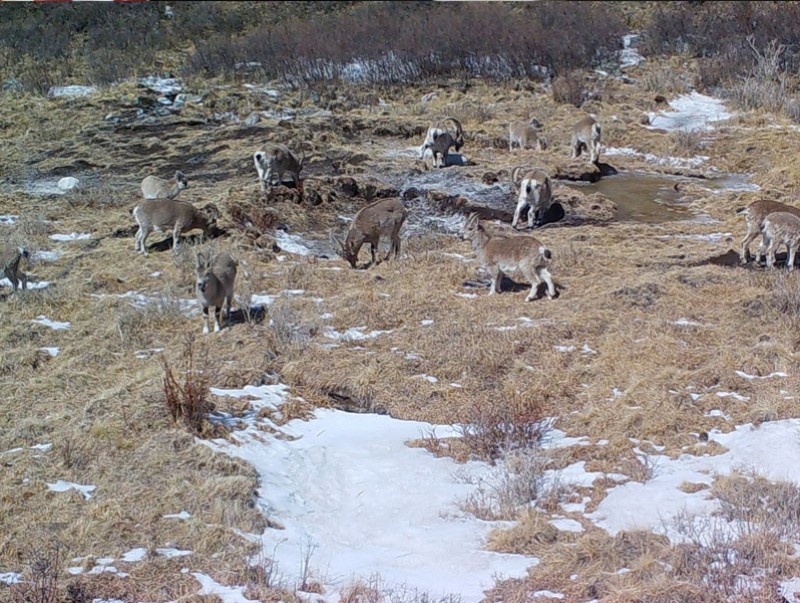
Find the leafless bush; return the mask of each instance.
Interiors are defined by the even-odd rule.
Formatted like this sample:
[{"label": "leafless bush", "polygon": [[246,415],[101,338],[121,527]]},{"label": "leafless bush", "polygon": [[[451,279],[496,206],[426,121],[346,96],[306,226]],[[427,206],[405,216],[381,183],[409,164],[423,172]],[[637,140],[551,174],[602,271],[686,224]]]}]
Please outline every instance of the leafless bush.
[{"label": "leafless bush", "polygon": [[580,72],[576,71],[572,71],[556,78],[552,84],[552,95],[555,102],[562,104],[571,104],[579,108],[583,103],[585,99],[586,93],[582,76]]},{"label": "leafless bush", "polygon": [[193,333],[188,333],[185,337],[183,349],[176,375],[165,356],[160,357],[164,371],[163,387],[167,409],[176,423],[181,423],[195,434],[201,435],[204,431],[206,415],[213,410],[214,405],[208,398],[209,387],[211,383],[210,367],[205,349],[201,350],[199,357],[196,357],[195,340]]},{"label": "leafless bush", "polygon": [[666,94],[682,94],[689,91],[692,87],[692,83],[687,81],[687,77],[685,73],[668,66],[662,66],[647,71],[640,79],[645,89],[650,92]]},{"label": "leafless bush", "polygon": [[[541,77],[547,73],[588,66],[619,47],[619,36],[623,33],[622,21],[616,11],[599,3],[588,4],[583,11],[566,10],[561,2],[541,2],[518,6],[477,3],[444,4],[420,2],[399,3],[359,3],[350,11],[287,21],[280,27],[261,27],[239,39],[218,37],[199,44],[188,65],[189,71],[211,74],[235,74],[239,65],[256,64],[266,77],[283,79],[296,84],[309,85],[313,82],[347,80],[368,83],[402,83],[446,77],[485,77],[496,79],[519,77]],[[564,44],[555,32],[568,31],[583,40],[584,44]],[[377,35],[392,42],[390,49],[378,47],[373,43]],[[419,39],[437,39],[435,50],[419,44]],[[349,31],[345,42],[338,33],[342,31]]]},{"label": "leafless bush", "polygon": [[678,152],[686,154],[695,154],[703,149],[703,136],[702,131],[686,129],[673,131],[670,135],[673,149]]},{"label": "leafless bush", "polygon": [[543,421],[543,413],[539,404],[530,400],[523,402],[518,401],[495,404],[475,401],[467,410],[467,423],[459,427],[462,438],[470,453],[482,459],[492,461],[507,453],[534,448],[538,445],[546,430],[546,426]]},{"label": "leafless bush", "polygon": [[59,603],[62,589],[62,572],[61,568],[66,553],[64,545],[60,541],[47,537],[39,537],[40,542],[30,545],[26,553],[26,561],[27,565],[20,581],[10,586],[9,590],[11,603]]},{"label": "leafless bush", "polygon": [[483,520],[516,520],[518,510],[536,500],[541,493],[544,481],[544,457],[539,448],[529,448],[512,452],[505,456],[502,462],[497,465],[492,475],[477,485],[476,491],[469,495],[461,504],[461,509]]}]

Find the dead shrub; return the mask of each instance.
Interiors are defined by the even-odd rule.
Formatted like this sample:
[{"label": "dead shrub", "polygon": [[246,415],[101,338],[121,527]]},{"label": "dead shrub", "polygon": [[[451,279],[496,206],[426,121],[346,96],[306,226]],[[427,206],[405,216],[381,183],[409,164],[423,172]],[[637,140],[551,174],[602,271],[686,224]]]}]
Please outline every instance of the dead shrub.
[{"label": "dead shrub", "polygon": [[264,233],[274,229],[278,222],[280,217],[277,211],[269,207],[265,207],[263,203],[258,204],[247,201],[239,201],[232,203],[229,207],[229,213],[235,229],[242,233],[251,241],[257,241]]},{"label": "dead shrub", "polygon": [[214,409],[214,404],[208,400],[209,389],[212,379],[209,373],[209,365],[206,349],[202,348],[198,358],[194,335],[190,333],[185,336],[182,354],[176,369],[177,377],[165,355],[160,358],[164,372],[163,385],[166,406],[174,422],[181,424],[197,435],[203,435],[209,425],[205,416]]},{"label": "dead shrub", "polygon": [[459,427],[463,442],[472,454],[479,458],[493,462],[504,454],[536,447],[540,442],[546,428],[543,422],[544,414],[542,406],[538,401],[517,399],[494,403],[483,401],[475,401],[466,410],[467,423]]},{"label": "dead shrub", "polygon": [[61,568],[65,560],[66,552],[65,546],[58,540],[48,536],[39,536],[36,543],[30,544],[25,552],[26,566],[20,580],[9,587],[10,603],[60,603],[63,589]]},{"label": "dead shrub", "polygon": [[702,131],[683,129],[674,131],[670,134],[670,138],[673,150],[678,153],[689,154],[695,154],[699,152],[704,148]]},{"label": "dead shrub", "polygon": [[555,79],[552,84],[552,94],[554,101],[560,104],[571,104],[579,108],[584,102],[586,94],[582,76],[580,72],[572,71]]}]

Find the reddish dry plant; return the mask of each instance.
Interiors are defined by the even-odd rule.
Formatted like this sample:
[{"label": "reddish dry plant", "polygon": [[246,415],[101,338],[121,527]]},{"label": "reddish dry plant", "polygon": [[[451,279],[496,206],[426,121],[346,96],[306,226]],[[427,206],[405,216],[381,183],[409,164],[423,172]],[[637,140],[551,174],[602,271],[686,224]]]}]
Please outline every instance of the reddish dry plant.
[{"label": "reddish dry plant", "polygon": [[164,371],[163,385],[166,405],[174,421],[183,424],[191,431],[198,435],[203,433],[205,417],[213,408],[213,403],[207,399],[211,378],[207,371],[208,364],[205,352],[201,352],[200,357],[196,359],[194,335],[190,333],[186,335],[178,372],[182,379],[177,378],[165,356],[161,360]]}]

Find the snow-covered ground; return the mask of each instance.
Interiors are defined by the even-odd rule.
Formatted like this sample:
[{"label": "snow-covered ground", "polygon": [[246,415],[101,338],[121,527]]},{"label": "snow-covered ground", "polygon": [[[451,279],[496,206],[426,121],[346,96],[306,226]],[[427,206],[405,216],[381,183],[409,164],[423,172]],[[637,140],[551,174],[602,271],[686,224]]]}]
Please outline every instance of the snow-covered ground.
[{"label": "snow-covered ground", "polygon": [[[478,461],[459,466],[449,458],[436,458],[424,449],[407,447],[404,442],[435,433],[439,436],[455,435],[453,428],[393,419],[385,416],[319,409],[311,421],[294,420],[279,429],[290,438],[267,437],[254,426],[235,433],[239,446],[219,439],[209,445],[250,462],[260,473],[259,506],[273,520],[285,529],[269,529],[260,537],[264,555],[272,559],[287,585],[297,587],[305,576],[326,586],[326,598],[353,581],[377,575],[389,586],[417,591],[437,598],[455,593],[466,603],[479,601],[498,576],[519,577],[538,562],[535,558],[486,552],[483,541],[493,524],[465,514],[459,506],[476,488],[475,484],[491,469]],[[287,399],[287,389],[281,385],[239,390],[211,390],[218,394],[255,396],[255,407],[276,407]]]},{"label": "snow-covered ground", "polygon": [[652,129],[658,129],[670,131],[689,131],[708,130],[710,123],[730,119],[734,114],[729,113],[721,100],[693,91],[668,102],[673,111],[664,111],[657,113],[649,113],[650,125],[645,127]]}]

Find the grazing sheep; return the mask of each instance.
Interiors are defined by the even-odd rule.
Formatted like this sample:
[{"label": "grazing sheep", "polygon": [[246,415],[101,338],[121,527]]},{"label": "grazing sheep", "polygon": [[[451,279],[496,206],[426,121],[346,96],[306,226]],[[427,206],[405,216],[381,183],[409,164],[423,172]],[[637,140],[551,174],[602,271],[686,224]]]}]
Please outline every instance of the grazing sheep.
[{"label": "grazing sheep", "polygon": [[578,158],[583,150],[589,151],[590,156],[591,163],[597,163],[599,157],[601,137],[602,132],[600,124],[595,115],[586,115],[572,127],[572,159]]},{"label": "grazing sheep", "polygon": [[331,232],[331,238],[340,255],[349,262],[352,268],[356,268],[359,251],[364,243],[370,243],[371,259],[370,266],[376,262],[376,254],[381,236],[389,236],[391,240],[391,248],[385,259],[389,258],[392,253],[396,259],[399,255],[401,244],[399,232],[409,212],[397,198],[387,198],[375,202],[359,210],[355,215],[344,240],[336,237]]},{"label": "grazing sheep", "polygon": [[299,161],[285,146],[276,146],[268,153],[263,150],[256,151],[253,156],[261,187],[261,192],[266,191],[267,187],[272,185],[272,176],[275,172],[279,185],[285,172],[290,174],[293,180],[296,189],[302,193],[302,183],[299,177],[299,174],[303,167],[305,159],[305,153]]},{"label": "grazing sheep", "polygon": [[172,180],[166,180],[152,175],[144,178],[141,184],[141,188],[144,198],[149,200],[158,199],[173,199],[184,189],[188,187],[188,181],[185,176],[181,171],[176,171]]},{"label": "grazing sheep", "polygon": [[523,168],[517,167],[512,172],[512,183],[518,198],[516,209],[512,222],[512,227],[516,228],[522,211],[527,205],[529,209],[527,223],[529,228],[533,228],[534,223],[539,224],[550,207],[552,200],[552,188],[549,176],[543,170],[530,170],[522,173]]},{"label": "grazing sheep", "polygon": [[766,246],[767,262],[767,268],[773,268],[775,263],[775,255],[778,248],[782,245],[786,245],[788,253],[787,263],[789,271],[793,271],[796,252],[800,244],[800,217],[792,213],[781,211],[768,214],[763,222],[763,239]]},{"label": "grazing sheep", "polygon": [[20,247],[8,245],[3,245],[0,249],[0,266],[2,266],[3,274],[11,283],[13,288],[13,292],[16,292],[20,283],[21,283],[23,291],[27,289],[27,275],[19,269],[21,258],[29,259],[29,253],[24,247]]},{"label": "grazing sheep", "polygon": [[463,128],[459,120],[453,117],[448,117],[443,121],[451,121],[456,129],[454,133],[443,127],[437,127],[435,123],[428,127],[425,140],[420,148],[420,155],[424,158],[426,149],[430,149],[433,157],[434,167],[445,167],[450,147],[454,147],[457,153],[464,144],[463,132]]},{"label": "grazing sheep", "polygon": [[531,290],[525,301],[535,300],[539,283],[543,281],[547,284],[547,296],[552,300],[555,294],[555,288],[548,270],[552,257],[551,252],[537,239],[528,235],[502,235],[495,231],[490,232],[480,223],[478,213],[472,213],[468,219],[462,232],[462,238],[471,240],[472,248],[481,264],[489,273],[492,279],[490,294],[500,293],[503,273],[520,271],[531,284]]},{"label": "grazing sheep", "polygon": [[197,252],[195,265],[197,279],[196,286],[197,296],[202,308],[204,327],[203,334],[209,333],[209,307],[214,307],[214,332],[221,331],[220,314],[224,303],[226,311],[226,322],[229,318],[234,291],[234,285],[237,272],[237,262],[226,252],[221,252],[212,260]]},{"label": "grazing sheep", "polygon": [[[747,228],[747,232],[741,244],[740,259],[740,263],[747,264],[750,255],[749,248],[750,243],[763,233],[763,224],[766,217],[770,214],[776,212],[787,212],[800,217],[800,208],[798,208],[775,201],[765,200],[759,200],[751,203],[747,206],[737,210],[737,215],[744,215]],[[756,257],[756,262],[760,263],[763,252],[765,248],[765,242],[762,235],[762,240],[759,245]]]},{"label": "grazing sheep", "polygon": [[532,118],[529,122],[518,121],[509,123],[509,150],[511,153],[514,143],[521,149],[532,148],[536,148],[541,151],[547,149],[547,142],[545,138],[538,135],[535,124],[540,124],[536,118]]},{"label": "grazing sheep", "polygon": [[153,230],[165,230],[172,229],[173,239],[173,252],[177,251],[181,234],[196,229],[202,229],[206,234],[216,222],[218,215],[217,209],[212,203],[200,209],[187,202],[168,200],[146,200],[134,208],[131,212],[139,225],[139,229],[135,237],[135,250],[147,256],[146,240]]}]

